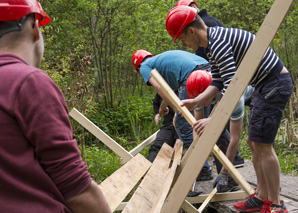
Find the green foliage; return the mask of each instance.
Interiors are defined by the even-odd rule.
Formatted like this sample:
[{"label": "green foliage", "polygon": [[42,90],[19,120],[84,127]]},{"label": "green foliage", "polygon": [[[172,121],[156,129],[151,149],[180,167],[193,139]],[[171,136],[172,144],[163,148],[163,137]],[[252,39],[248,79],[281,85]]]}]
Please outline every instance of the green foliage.
[{"label": "green foliage", "polygon": [[[135,72],[131,63],[131,55],[138,49],[146,49],[155,55],[170,49],[182,49],[193,52],[183,47],[180,42],[173,43],[165,28],[165,20],[168,12],[175,6],[177,1],[170,0],[148,1],[133,0],[129,1],[111,0],[104,1],[96,0],[40,0],[46,12],[50,15],[52,22],[48,25],[42,28],[45,40],[45,52],[42,67],[58,85],[64,94],[69,108],[76,108],[126,149],[129,150],[155,132],[158,128],[154,123],[154,117],[151,100],[154,96],[154,90],[144,84],[142,77]],[[217,18],[227,27],[241,28],[256,33],[264,19],[265,15],[274,0],[247,0],[243,1],[235,0],[204,0],[197,2],[200,9],[207,9],[208,13]],[[102,180],[119,166],[118,157],[98,140],[82,127],[72,120],[75,138],[82,147],[83,159],[88,163],[90,173],[98,180]],[[297,31],[298,15],[297,4],[294,4],[271,45],[291,72],[293,78],[297,83],[298,54],[298,35]],[[283,172],[298,171],[290,165],[297,163],[297,155],[292,151],[297,145],[282,144],[277,140],[276,147]],[[246,119],[240,149],[243,157],[251,159],[250,151],[245,142],[247,123]],[[293,100],[292,111],[286,111],[286,118],[289,114],[297,116],[297,99]],[[141,152],[145,156],[148,152],[148,147]]]},{"label": "green foliage", "polygon": [[127,135],[128,138],[133,139],[138,141],[142,138],[147,135],[153,134],[155,128],[154,119],[154,114],[152,104],[153,95],[149,90],[141,97],[134,95],[127,95],[127,99],[118,105],[113,105],[113,108],[103,110],[104,106],[98,105],[98,110],[90,118],[94,123],[104,130],[108,134],[118,136],[123,135]]},{"label": "green foliage", "polygon": [[114,153],[103,146],[99,147],[95,146],[88,146],[83,149],[80,145],[79,147],[82,152],[82,157],[83,159],[86,163],[88,167],[88,171],[89,171],[93,179],[98,183],[102,182],[105,178],[109,176],[116,170],[121,167],[120,160],[119,156],[118,156]]}]

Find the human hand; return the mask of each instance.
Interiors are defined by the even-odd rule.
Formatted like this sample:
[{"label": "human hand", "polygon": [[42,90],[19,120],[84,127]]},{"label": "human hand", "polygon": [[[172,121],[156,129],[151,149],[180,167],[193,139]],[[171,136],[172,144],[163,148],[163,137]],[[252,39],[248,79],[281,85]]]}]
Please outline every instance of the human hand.
[{"label": "human hand", "polygon": [[165,115],[164,116],[168,114],[169,112],[169,108],[168,107],[162,108],[160,106],[159,111],[160,116],[161,115]]},{"label": "human hand", "polygon": [[206,119],[201,119],[195,122],[194,121],[193,128],[194,132],[196,132],[198,136],[201,136],[203,132],[208,124],[210,120],[210,118],[204,118]]},{"label": "human hand", "polygon": [[193,111],[196,107],[197,106],[197,102],[195,100],[197,99],[185,99],[180,101],[182,102],[181,107],[185,106],[189,111]]},{"label": "human hand", "polygon": [[154,119],[157,126],[158,125],[159,125],[161,121],[161,117],[160,114],[156,114]]},{"label": "human hand", "polygon": [[180,142],[181,144],[182,142],[180,139],[176,139],[176,141],[174,145],[174,150],[176,150],[176,148]]}]

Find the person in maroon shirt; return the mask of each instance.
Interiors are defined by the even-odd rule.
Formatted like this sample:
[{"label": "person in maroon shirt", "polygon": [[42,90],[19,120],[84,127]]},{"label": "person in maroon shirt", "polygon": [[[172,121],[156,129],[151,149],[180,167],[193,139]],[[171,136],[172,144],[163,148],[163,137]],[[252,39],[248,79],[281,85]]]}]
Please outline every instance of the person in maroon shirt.
[{"label": "person in maroon shirt", "polygon": [[50,22],[49,16],[42,10],[41,6],[37,0],[9,0],[0,2],[0,212],[56,212],[112,212],[100,188],[91,178],[87,170],[86,164],[82,161],[76,140],[73,139],[72,130],[68,115],[68,109],[63,96],[57,85],[39,68],[43,54],[44,48],[43,38],[39,27]]}]

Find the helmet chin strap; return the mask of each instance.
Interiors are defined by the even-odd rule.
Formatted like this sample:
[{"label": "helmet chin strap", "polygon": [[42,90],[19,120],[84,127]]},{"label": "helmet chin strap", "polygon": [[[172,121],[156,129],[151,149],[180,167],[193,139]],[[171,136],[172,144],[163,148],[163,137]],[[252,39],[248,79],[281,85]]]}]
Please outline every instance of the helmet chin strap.
[{"label": "helmet chin strap", "polygon": [[5,34],[10,32],[17,31],[22,31],[25,21],[27,17],[28,16],[24,16],[24,17],[18,20],[14,21],[7,21],[11,23],[11,26],[8,27],[4,29],[0,29],[0,38]]}]

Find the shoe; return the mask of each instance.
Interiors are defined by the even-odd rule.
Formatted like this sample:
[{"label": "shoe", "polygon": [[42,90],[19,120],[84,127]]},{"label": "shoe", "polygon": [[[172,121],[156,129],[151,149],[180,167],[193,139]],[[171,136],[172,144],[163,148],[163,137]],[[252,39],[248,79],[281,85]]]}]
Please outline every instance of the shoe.
[{"label": "shoe", "polygon": [[234,159],[233,164],[235,168],[239,168],[244,166],[244,160],[240,155],[236,155]]},{"label": "shoe", "polygon": [[235,210],[242,212],[253,212],[262,210],[262,209],[264,205],[264,201],[261,199],[257,197],[255,192],[254,194],[249,196],[245,201],[236,203],[233,204]]},{"label": "shoe", "polygon": [[265,200],[264,203],[265,203],[262,209],[261,213],[288,213],[288,212],[284,204],[284,202],[285,201],[281,200],[281,205],[278,205],[271,202],[272,201]]},{"label": "shoe", "polygon": [[213,179],[213,175],[211,169],[206,171],[201,171],[196,180],[199,181],[206,181],[211,180]]},{"label": "shoe", "polygon": [[218,193],[229,192],[237,191],[241,189],[241,188],[237,182],[229,175],[228,176],[228,183],[225,182],[227,181],[220,181],[217,185],[217,191]]}]

